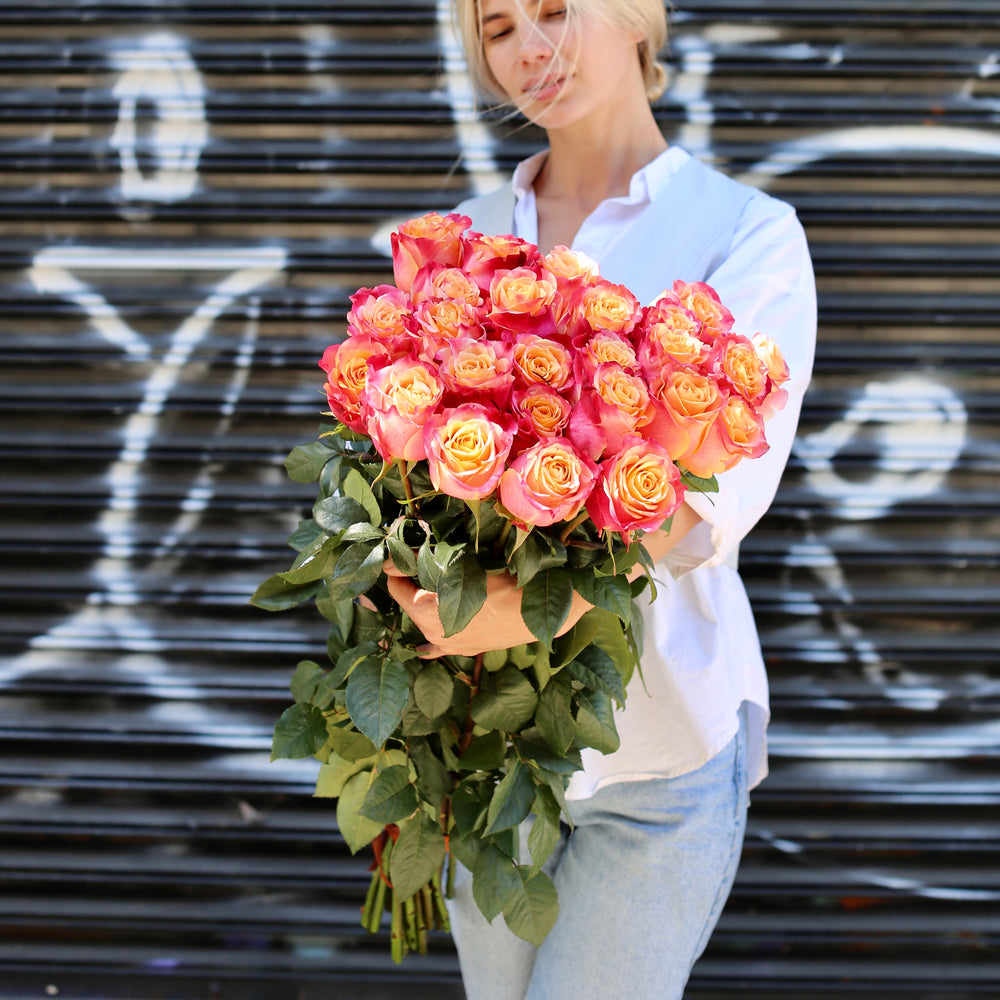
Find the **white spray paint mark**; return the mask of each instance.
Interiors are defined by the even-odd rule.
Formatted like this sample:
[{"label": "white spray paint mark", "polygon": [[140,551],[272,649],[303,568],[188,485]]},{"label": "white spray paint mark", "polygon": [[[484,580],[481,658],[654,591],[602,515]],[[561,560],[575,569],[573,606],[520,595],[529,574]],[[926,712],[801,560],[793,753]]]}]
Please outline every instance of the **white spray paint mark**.
[{"label": "white spray paint mark", "polygon": [[[122,169],[121,188],[124,199],[170,202],[189,197],[198,185],[198,161],[208,138],[208,127],[205,117],[203,80],[181,39],[167,32],[145,36],[136,47],[121,49],[113,55],[113,65],[122,72],[112,91],[119,101],[119,117],[109,144],[119,152]],[[143,101],[155,105],[157,116],[147,140],[140,137],[138,112]],[[147,144],[157,165],[153,173],[145,173],[140,163],[140,155]]]}]

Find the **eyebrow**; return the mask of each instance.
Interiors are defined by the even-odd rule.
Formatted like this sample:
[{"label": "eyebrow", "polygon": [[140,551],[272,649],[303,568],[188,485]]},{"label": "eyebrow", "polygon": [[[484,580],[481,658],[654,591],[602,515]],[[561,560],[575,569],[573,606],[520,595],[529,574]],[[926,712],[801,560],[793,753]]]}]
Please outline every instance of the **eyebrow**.
[{"label": "eyebrow", "polygon": [[[481,19],[481,25],[484,26],[494,21],[510,16],[502,12],[495,12]],[[537,8],[542,0],[528,0],[528,4],[532,7]]]}]

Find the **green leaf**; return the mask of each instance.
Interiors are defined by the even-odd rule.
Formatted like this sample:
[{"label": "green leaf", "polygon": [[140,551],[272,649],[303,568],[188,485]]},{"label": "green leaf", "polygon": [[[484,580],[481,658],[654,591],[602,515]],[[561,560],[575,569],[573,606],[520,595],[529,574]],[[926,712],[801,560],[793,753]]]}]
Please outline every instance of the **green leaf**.
[{"label": "green leaf", "polygon": [[474,555],[466,550],[459,559],[455,559],[441,575],[438,583],[439,605],[438,610],[445,637],[451,636],[465,628],[485,603],[487,592],[487,578],[484,570]]},{"label": "green leaf", "polygon": [[682,469],[680,478],[685,485],[690,489],[697,492],[706,493],[718,492],[719,488],[717,478],[713,475],[707,478],[698,477],[686,470]]},{"label": "green leaf", "polygon": [[401,823],[399,837],[393,848],[389,863],[389,877],[398,899],[404,900],[425,886],[441,868],[446,848],[444,837],[438,825],[421,810]]},{"label": "green leaf", "polygon": [[[582,768],[582,761],[579,750],[574,748],[562,753],[557,753],[539,739],[537,728],[525,731],[525,734],[512,737],[517,754],[523,762],[560,775],[569,776]],[[537,780],[547,780],[541,777]]]},{"label": "green leaf", "polygon": [[414,681],[414,692],[415,700],[422,713],[430,719],[435,719],[449,709],[454,695],[454,684],[451,674],[439,661],[435,660],[422,666]]},{"label": "green leaf", "polygon": [[377,748],[367,737],[351,728],[334,725],[329,725],[327,733],[327,743],[339,756],[349,761],[358,761],[376,754]]},{"label": "green leaf", "polygon": [[404,666],[397,661],[389,659],[383,661],[370,657],[357,666],[351,676],[346,689],[346,707],[355,725],[376,747],[380,747],[389,737],[399,724],[409,697],[409,676]]},{"label": "green leaf", "polygon": [[386,541],[389,553],[395,566],[409,577],[415,577],[418,571],[416,557],[410,547],[397,535],[388,535]]},{"label": "green leaf", "polygon": [[380,823],[385,824],[397,822],[412,814],[417,808],[418,803],[416,790],[409,780],[409,772],[406,766],[394,765],[377,772],[360,809],[361,814]]},{"label": "green leaf", "polygon": [[576,728],[570,705],[572,691],[569,678],[562,674],[557,674],[540,694],[535,716],[535,725],[547,744],[559,755],[565,754],[575,738]]},{"label": "green leaf", "polygon": [[408,740],[410,756],[417,773],[416,783],[423,799],[438,808],[444,798],[452,789],[452,780],[442,761],[438,758],[429,742],[419,738]]},{"label": "green leaf", "polygon": [[551,650],[555,634],[567,619],[572,602],[573,588],[569,576],[564,569],[542,570],[522,589],[521,614],[526,626],[545,647]]},{"label": "green leaf", "polygon": [[[631,653],[624,629],[619,618],[602,609],[594,608],[583,617],[594,622],[597,627],[594,634],[593,643],[605,651],[621,672],[631,660]],[[641,616],[636,615],[630,627],[633,631],[637,628],[641,628]]]},{"label": "green leaf", "polygon": [[464,770],[481,770],[486,771],[498,768],[502,765],[507,749],[505,735],[496,729],[482,736],[473,738],[459,760],[460,766]]},{"label": "green leaf", "polygon": [[503,668],[508,659],[508,650],[504,649],[486,651],[483,655],[483,667],[490,672],[495,672]]},{"label": "green leaf", "polygon": [[622,678],[610,657],[604,650],[594,644],[578,652],[576,659],[567,666],[566,670],[569,675],[591,689],[603,692],[613,698],[621,705],[625,702],[625,690]]},{"label": "green leaf", "polygon": [[557,894],[554,886],[548,876],[543,872],[532,873],[531,867],[517,866],[518,883],[503,910],[504,919],[509,929],[516,935],[538,947],[555,924],[559,909]]},{"label": "green leaf", "polygon": [[529,772],[519,760],[515,759],[510,765],[507,773],[497,787],[491,800],[487,816],[486,836],[491,834],[517,826],[529,813],[535,798],[535,788]]},{"label": "green leaf", "polygon": [[353,499],[343,496],[333,496],[317,500],[312,511],[317,524],[331,534],[338,534],[359,523],[370,525],[367,512],[363,506]]},{"label": "green leaf", "polygon": [[577,737],[583,745],[591,747],[605,754],[611,753],[618,749],[620,742],[614,720],[614,710],[612,700],[602,692],[581,691],[576,694],[577,709],[576,726]]},{"label": "green leaf", "polygon": [[336,814],[338,828],[353,855],[368,844],[383,831],[383,824],[374,821],[362,815],[360,809],[366,797],[369,785],[370,771],[363,771],[350,778],[344,785],[337,802]]},{"label": "green leaf", "polygon": [[346,530],[341,537],[343,542],[366,542],[384,539],[384,533],[380,528],[373,526],[366,522],[362,522],[353,525]]},{"label": "green leaf", "polygon": [[339,797],[346,782],[354,775],[363,770],[369,770],[377,758],[376,754],[354,761],[346,760],[335,753],[331,753],[326,763],[322,764],[318,773],[314,797],[325,798],[334,798]]},{"label": "green leaf", "polygon": [[561,669],[574,658],[578,652],[592,642],[597,631],[597,622],[586,614],[568,631],[555,639],[550,668],[554,671]]},{"label": "green leaf", "polygon": [[516,731],[533,716],[537,702],[537,695],[526,675],[511,664],[497,673],[488,673],[481,679],[480,688],[471,703],[471,712],[475,722],[487,729],[497,729],[507,732]]},{"label": "green leaf", "polygon": [[417,556],[418,578],[421,588],[436,593],[441,570],[434,558],[430,537],[426,537],[419,549]]},{"label": "green leaf", "polygon": [[355,469],[350,469],[344,479],[342,488],[344,495],[355,501],[365,509],[369,523],[376,527],[381,524],[382,517],[380,507],[370,486],[363,476]]},{"label": "green leaf", "polygon": [[472,889],[473,897],[484,917],[490,922],[502,911],[515,892],[522,888],[522,881],[512,860],[491,844],[486,844],[481,850],[472,873]]},{"label": "green leaf", "polygon": [[294,586],[321,579],[334,572],[343,551],[338,540],[333,538],[327,538],[316,551],[304,550],[294,562],[292,568],[279,575],[288,583]]},{"label": "green leaf", "polygon": [[381,541],[373,543],[358,542],[348,547],[337,563],[333,575],[331,591],[335,591],[338,599],[353,599],[368,590],[376,581],[381,573],[384,560],[384,547]]},{"label": "green leaf", "polygon": [[461,837],[453,833],[449,840],[449,851],[469,872],[473,871],[482,849],[484,845],[478,836]]},{"label": "green leaf", "polygon": [[251,597],[249,603],[254,606],[267,611],[284,611],[303,603],[323,593],[324,588],[321,580],[300,585],[291,584],[285,580],[282,574],[275,574],[263,582]]},{"label": "green leaf", "polygon": [[573,588],[589,603],[614,614],[627,624],[631,613],[632,590],[629,581],[623,576],[596,576],[591,568],[570,570]]},{"label": "green leaf", "polygon": [[477,777],[469,777],[458,783],[451,796],[452,816],[459,831],[463,836],[469,835],[481,825],[485,818],[488,806],[484,796],[488,785]]},{"label": "green leaf", "polygon": [[321,442],[317,441],[302,445],[296,446],[285,459],[283,464],[287,474],[293,481],[304,484],[311,483],[317,480],[324,466],[330,459],[335,457],[335,453]]},{"label": "green leaf", "polygon": [[313,755],[323,748],[327,739],[326,719],[321,711],[313,705],[295,704],[284,711],[275,725],[272,745],[271,760],[282,759],[299,759]]},{"label": "green leaf", "polygon": [[531,875],[537,873],[543,866],[559,843],[561,835],[560,822],[560,806],[548,787],[539,787],[533,809],[535,816],[528,837],[528,847],[532,858]]},{"label": "green leaf", "polygon": [[312,518],[305,520],[301,520],[297,528],[285,542],[296,551],[301,551],[314,544],[322,533],[321,526]]},{"label": "green leaf", "polygon": [[533,580],[538,573],[547,569],[563,566],[566,562],[566,548],[557,540],[542,532],[533,532],[526,536],[522,544],[515,548],[510,557],[510,565],[518,577],[518,587],[523,587]]},{"label": "green leaf", "polygon": [[312,702],[318,687],[325,675],[324,671],[316,662],[309,660],[303,660],[298,663],[290,681],[290,689],[295,702],[308,704]]}]

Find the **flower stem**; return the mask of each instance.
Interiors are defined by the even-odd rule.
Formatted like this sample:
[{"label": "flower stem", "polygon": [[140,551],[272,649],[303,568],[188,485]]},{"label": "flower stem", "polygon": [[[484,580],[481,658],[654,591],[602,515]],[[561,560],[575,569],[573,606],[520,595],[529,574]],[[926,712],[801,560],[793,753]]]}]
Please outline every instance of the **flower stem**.
[{"label": "flower stem", "polygon": [[473,733],[474,723],[471,711],[471,703],[478,691],[483,666],[484,654],[480,653],[476,655],[469,692],[469,711],[464,732],[458,747],[458,754],[460,758],[471,742]]},{"label": "flower stem", "polygon": [[590,516],[586,510],[583,510],[569,523],[560,535],[559,539],[561,543],[565,545],[571,533]]},{"label": "flower stem", "polygon": [[419,510],[406,469],[406,462],[402,459],[396,459],[395,463],[400,475],[401,480],[408,505],[412,506],[415,512]]}]

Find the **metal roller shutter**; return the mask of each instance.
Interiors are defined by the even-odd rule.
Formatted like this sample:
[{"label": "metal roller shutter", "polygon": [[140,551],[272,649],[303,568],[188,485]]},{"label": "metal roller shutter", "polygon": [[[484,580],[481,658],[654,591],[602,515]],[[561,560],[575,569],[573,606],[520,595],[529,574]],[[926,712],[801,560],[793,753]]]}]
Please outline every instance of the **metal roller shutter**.
[{"label": "metal roller shutter", "polygon": [[[388,277],[382,249],[390,220],[453,204],[470,190],[485,189],[540,141],[534,129],[478,120],[435,0],[183,2],[8,0],[0,9],[0,456],[0,997],[303,998],[462,997],[449,942],[399,968],[355,923],[367,874],[339,840],[329,802],[313,801],[310,766],[267,762],[270,726],[285,704],[290,666],[323,643],[323,624],[306,615],[265,616],[245,604],[256,583],[286,560],[283,542],[310,494],[284,478],[282,456],[313,432],[322,403],[316,359],[342,329],[349,292]],[[1000,273],[1000,7],[994,0],[681,1],[673,14],[671,89],[656,109],[667,136],[713,164],[794,204],[810,234],[821,296],[820,349],[795,453],[774,508],[743,547],[741,562],[760,627],[773,688],[772,774],[756,793],[738,885],[687,993],[694,1000],[997,996],[1000,989],[1000,752],[998,440]]]}]

